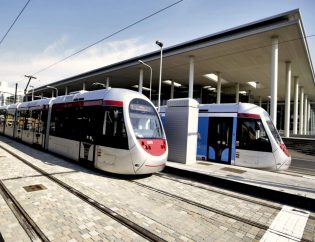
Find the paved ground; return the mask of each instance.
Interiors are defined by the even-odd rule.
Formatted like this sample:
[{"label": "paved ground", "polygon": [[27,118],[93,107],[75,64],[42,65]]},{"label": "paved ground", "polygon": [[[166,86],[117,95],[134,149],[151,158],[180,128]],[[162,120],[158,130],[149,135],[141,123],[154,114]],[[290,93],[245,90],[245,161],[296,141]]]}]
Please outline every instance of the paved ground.
[{"label": "paved ground", "polygon": [[[124,177],[114,176],[106,173],[89,170],[85,168],[23,145],[1,137],[0,144],[14,149],[16,153],[26,158],[34,164],[58,178],[120,214],[148,229],[168,241],[259,241],[264,235],[266,231],[236,218],[241,218],[270,227],[283,205],[264,201],[265,203],[281,208],[278,209],[247,201],[241,198],[254,199],[246,196],[225,191],[228,194],[222,194],[220,189],[214,188],[203,184],[193,183],[183,178],[178,182],[155,175],[141,177],[134,180],[129,180]],[[0,149],[0,178],[18,200],[33,219],[40,227],[51,241],[141,241],[141,237],[64,190],[8,154]],[[29,241],[28,237],[20,227],[4,201],[0,198],[0,231],[6,241]],[[152,189],[144,188],[141,184],[169,193],[214,209],[211,211],[165,195]],[[315,241],[315,221],[308,218],[306,226],[302,234],[305,238]],[[42,184],[48,189],[27,193],[23,187],[34,184]],[[230,218],[213,211],[221,211],[231,214]],[[240,196],[240,198],[232,197],[231,195]],[[202,188],[211,188],[211,191]]]}]

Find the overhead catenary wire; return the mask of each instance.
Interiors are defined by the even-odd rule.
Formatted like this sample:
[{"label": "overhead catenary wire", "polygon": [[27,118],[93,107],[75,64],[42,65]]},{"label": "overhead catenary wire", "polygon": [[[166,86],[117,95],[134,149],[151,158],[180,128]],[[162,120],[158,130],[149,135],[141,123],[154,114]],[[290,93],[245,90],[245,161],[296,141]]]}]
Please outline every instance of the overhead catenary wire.
[{"label": "overhead catenary wire", "polygon": [[179,0],[163,8],[136,21],[132,23],[105,37],[83,48],[64,58],[34,73],[33,75],[36,75],[68,59],[100,43],[127,29],[128,29],[148,19],[168,9],[178,4],[185,0]]},{"label": "overhead catenary wire", "polygon": [[10,27],[7,31],[5,35],[3,37],[0,42],[0,46],[4,40],[15,24],[25,9],[31,0],[28,0],[24,7],[23,8],[13,22]]}]

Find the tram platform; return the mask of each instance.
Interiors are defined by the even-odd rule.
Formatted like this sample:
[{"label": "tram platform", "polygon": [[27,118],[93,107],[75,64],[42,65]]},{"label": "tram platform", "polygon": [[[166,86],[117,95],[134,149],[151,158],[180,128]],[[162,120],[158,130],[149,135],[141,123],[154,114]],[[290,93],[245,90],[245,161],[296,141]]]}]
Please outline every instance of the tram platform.
[{"label": "tram platform", "polygon": [[[303,203],[312,203],[307,205],[313,207],[311,204],[315,204],[315,176],[295,173],[289,171],[274,172],[248,168],[222,164],[206,161],[197,161],[193,164],[184,164],[168,161],[166,167],[165,171],[175,173],[183,172],[187,175],[192,174],[196,179],[199,176],[201,180],[208,181],[216,185],[238,191],[255,195],[255,193],[264,193],[260,195],[269,194],[265,196],[271,196],[282,202],[286,203],[286,199],[291,200],[294,204],[291,205],[300,205],[305,208]],[[293,151],[294,155],[298,158],[311,159],[315,164],[315,159],[313,156],[309,156]]]}]

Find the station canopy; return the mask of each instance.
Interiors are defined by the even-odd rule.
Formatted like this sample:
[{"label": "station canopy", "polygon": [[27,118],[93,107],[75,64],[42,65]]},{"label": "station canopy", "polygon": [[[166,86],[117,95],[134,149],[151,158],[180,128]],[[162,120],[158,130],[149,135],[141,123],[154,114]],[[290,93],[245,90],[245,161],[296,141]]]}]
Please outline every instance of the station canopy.
[{"label": "station canopy", "polygon": [[[200,38],[163,49],[162,93],[170,88],[163,82],[172,80],[181,85],[176,90],[186,90],[188,97],[189,75],[189,57],[194,56],[194,90],[203,88],[210,91],[216,89],[215,73],[220,72],[223,79],[221,92],[235,94],[235,83],[239,83],[241,91],[249,92],[257,102],[259,96],[265,101],[269,100],[271,83],[272,49],[272,37],[278,37],[278,100],[282,102],[285,98],[285,62],[290,61],[292,66],[291,93],[291,100],[293,100],[294,90],[294,76],[298,76],[300,86],[304,86],[304,91],[310,101],[315,101],[315,87],[314,72],[307,43],[307,38],[305,34],[299,10],[294,10],[260,20]],[[96,82],[106,83],[107,76],[110,81],[110,86],[137,90],[134,86],[139,84],[140,67],[144,69],[143,86],[149,87],[149,79],[150,71],[137,60],[141,60],[151,66],[153,70],[152,87],[152,93],[156,95],[158,88],[160,60],[160,50],[139,56],[97,69],[75,76],[49,84],[59,89],[59,95],[63,95],[67,86],[68,92],[81,90],[84,82],[87,91],[93,89],[92,84]],[[35,89],[35,93],[49,97],[52,90],[44,86]]]}]

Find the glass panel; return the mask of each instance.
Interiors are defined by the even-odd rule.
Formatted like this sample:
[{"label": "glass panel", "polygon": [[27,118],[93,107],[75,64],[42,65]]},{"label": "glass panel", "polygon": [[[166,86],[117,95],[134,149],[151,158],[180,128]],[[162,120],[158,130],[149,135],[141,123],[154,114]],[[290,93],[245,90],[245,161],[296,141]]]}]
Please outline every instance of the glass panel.
[{"label": "glass panel", "polygon": [[278,144],[283,144],[283,142],[280,136],[271,119],[270,118],[270,117],[267,112],[264,111],[264,116],[266,120],[268,126],[274,138]]},{"label": "glass panel", "polygon": [[148,102],[144,100],[140,99],[133,99],[129,105],[129,109],[130,117],[133,129],[137,138],[142,139],[142,138],[155,139],[159,139],[164,138],[164,137],[158,115],[156,111],[152,105]]},{"label": "glass panel", "polygon": [[271,145],[267,134],[261,120],[259,119],[242,118],[238,118],[237,139],[236,143],[236,147],[239,149],[253,150],[258,151],[262,151],[271,152]]},{"label": "glass panel", "polygon": [[1,131],[3,131],[5,124],[5,119],[6,111],[4,110],[0,110],[0,127]]}]

